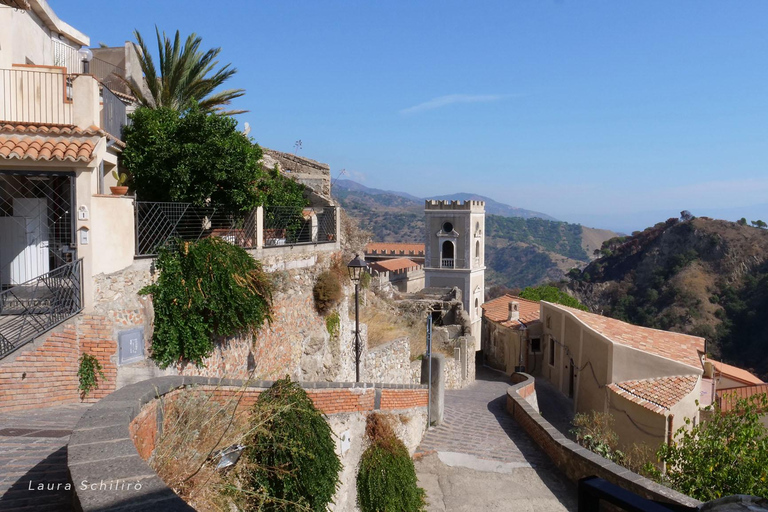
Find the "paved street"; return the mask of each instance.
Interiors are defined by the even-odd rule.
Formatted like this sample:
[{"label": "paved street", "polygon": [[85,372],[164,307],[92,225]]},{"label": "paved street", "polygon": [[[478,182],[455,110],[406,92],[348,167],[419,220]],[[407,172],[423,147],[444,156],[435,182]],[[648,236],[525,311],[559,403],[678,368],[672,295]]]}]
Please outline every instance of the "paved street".
[{"label": "paved street", "polygon": [[510,385],[506,375],[483,368],[478,368],[477,381],[466,389],[445,391],[445,424],[430,429],[419,448],[423,456],[415,462],[420,485],[427,490],[430,511],[493,511],[502,510],[559,511],[576,509],[576,487],[557,471],[546,456],[505,411],[506,391]]},{"label": "paved street", "polygon": [[[69,405],[41,408],[0,415],[0,509],[4,512],[28,512],[67,511],[71,510],[72,492],[62,489],[68,481],[67,466],[67,443],[72,430],[82,415],[90,405],[86,404]],[[36,490],[38,484],[57,484],[62,483],[61,489],[46,490]]]}]

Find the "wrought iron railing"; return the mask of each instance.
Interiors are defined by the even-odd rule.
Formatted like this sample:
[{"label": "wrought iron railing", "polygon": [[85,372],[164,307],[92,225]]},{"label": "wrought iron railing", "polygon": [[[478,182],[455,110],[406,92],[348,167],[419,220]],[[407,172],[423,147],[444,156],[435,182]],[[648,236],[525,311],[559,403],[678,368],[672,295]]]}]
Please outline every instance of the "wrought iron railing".
[{"label": "wrought iron railing", "polygon": [[[234,213],[213,207],[198,207],[188,203],[136,201],[136,255],[141,256],[152,256],[171,239],[193,241],[212,236],[218,236],[229,242],[244,248],[250,248],[305,244],[332,243],[336,241],[336,230],[337,216],[335,207],[328,207],[297,209],[289,207],[264,207],[261,217],[257,209],[247,213],[240,212]],[[263,238],[260,242],[257,238],[261,230]],[[258,225],[260,216],[263,220],[262,226]]]},{"label": "wrought iron railing", "polygon": [[128,121],[126,110],[126,105],[106,86],[101,88],[102,96],[101,128],[108,133],[118,138],[122,139],[122,130]]},{"label": "wrought iron railing", "polygon": [[55,38],[51,38],[53,59],[54,66],[61,66],[66,68],[68,73],[73,74],[77,74],[82,73],[83,69],[82,58],[77,49]]},{"label": "wrought iron railing", "polygon": [[336,234],[336,209],[332,207],[305,209],[281,206],[264,207],[264,246],[291,245],[334,242]]},{"label": "wrought iron railing", "polygon": [[35,339],[35,338],[70,318],[82,310],[82,260],[77,261],[59,267],[30,281],[12,287],[0,292],[0,359]]},{"label": "wrought iron railing", "polygon": [[39,71],[20,68],[18,69],[0,69],[0,120],[6,121],[66,124],[72,124],[73,120],[72,87],[72,77],[63,71]]}]

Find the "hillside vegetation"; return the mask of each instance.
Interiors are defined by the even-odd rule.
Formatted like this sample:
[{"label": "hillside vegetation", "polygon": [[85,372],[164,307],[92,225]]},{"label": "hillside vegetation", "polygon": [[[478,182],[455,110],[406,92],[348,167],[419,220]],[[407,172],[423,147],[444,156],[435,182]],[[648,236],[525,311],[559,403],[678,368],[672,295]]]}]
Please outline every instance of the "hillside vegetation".
[{"label": "hillside vegetation", "polygon": [[590,264],[581,273],[573,272],[571,287],[575,295],[592,310],[639,325],[703,336],[708,340],[708,351],[727,362],[745,368],[754,370],[763,377],[768,377],[768,249],[768,230],[731,222],[706,218],[690,218],[683,221],[673,218],[631,236],[614,238],[605,242],[600,251],[602,256]]}]

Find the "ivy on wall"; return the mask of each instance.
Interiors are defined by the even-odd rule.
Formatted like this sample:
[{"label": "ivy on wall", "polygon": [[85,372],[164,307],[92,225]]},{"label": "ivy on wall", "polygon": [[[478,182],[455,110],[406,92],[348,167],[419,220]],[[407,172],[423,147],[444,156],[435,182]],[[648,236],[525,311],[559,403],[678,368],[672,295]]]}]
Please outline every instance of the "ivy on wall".
[{"label": "ivy on wall", "polygon": [[213,353],[215,338],[231,336],[246,331],[255,331],[271,318],[272,284],[258,261],[254,260],[245,250],[212,236],[194,243],[177,240],[160,250],[156,262],[159,275],[157,282],[142,289],[139,294],[152,296],[155,315],[155,326],[152,339],[151,356],[162,369],[176,362],[188,361],[202,367],[204,358]]}]

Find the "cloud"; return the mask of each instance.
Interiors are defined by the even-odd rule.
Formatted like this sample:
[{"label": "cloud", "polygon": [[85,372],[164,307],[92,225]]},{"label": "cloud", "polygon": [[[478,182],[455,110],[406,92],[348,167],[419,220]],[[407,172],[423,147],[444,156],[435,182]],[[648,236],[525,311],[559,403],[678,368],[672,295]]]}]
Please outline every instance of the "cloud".
[{"label": "cloud", "polygon": [[435,98],[411,107],[400,110],[400,114],[411,114],[440,108],[457,103],[483,103],[499,101],[507,97],[507,95],[478,95],[452,94]]}]

